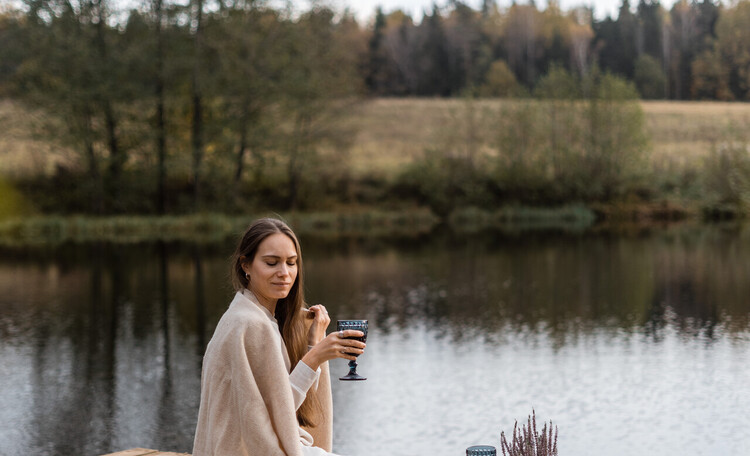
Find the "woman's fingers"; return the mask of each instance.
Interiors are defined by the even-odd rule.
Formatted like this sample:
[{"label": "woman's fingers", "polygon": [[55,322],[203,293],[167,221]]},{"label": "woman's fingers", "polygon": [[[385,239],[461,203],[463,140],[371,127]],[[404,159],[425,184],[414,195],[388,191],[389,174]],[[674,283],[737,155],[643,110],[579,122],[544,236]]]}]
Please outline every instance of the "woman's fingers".
[{"label": "woman's fingers", "polygon": [[347,337],[363,337],[364,333],[360,331],[356,330],[346,330],[340,331],[337,334],[339,338],[338,344],[345,348],[349,351],[354,351],[351,349],[356,349],[361,350],[357,353],[361,354],[366,346],[365,343],[355,339],[350,339]]},{"label": "woman's fingers", "polygon": [[323,314],[324,315],[328,315],[328,312],[324,305],[318,304],[317,305],[311,306],[310,309],[311,310],[315,309],[316,313],[319,312]]},{"label": "woman's fingers", "polygon": [[338,357],[354,361],[358,358],[354,355],[360,355],[364,353],[364,350],[362,349],[351,347],[342,347],[337,353]]},{"label": "woman's fingers", "polygon": [[314,312],[315,319],[321,322],[325,322],[330,323],[330,318],[328,314],[327,309],[322,305],[315,305],[310,307],[310,311]]},{"label": "woman's fingers", "polygon": [[313,325],[310,330],[313,331],[320,332],[319,339],[325,337],[325,330],[329,325],[331,320],[324,306],[320,305],[314,305],[309,308],[311,314],[313,319]]},{"label": "woman's fingers", "polygon": [[[319,343],[312,349],[320,352],[325,360],[330,360],[336,358],[341,358],[349,360],[356,360],[356,355],[363,355],[366,344],[360,341],[352,339],[345,339],[341,338],[339,332],[333,332],[325,338],[323,342]],[[354,330],[344,331],[346,337],[362,337],[364,333]]]},{"label": "woman's fingers", "polygon": [[360,341],[352,340],[341,340],[341,345],[347,348],[353,348],[362,349],[366,348],[366,344]]}]

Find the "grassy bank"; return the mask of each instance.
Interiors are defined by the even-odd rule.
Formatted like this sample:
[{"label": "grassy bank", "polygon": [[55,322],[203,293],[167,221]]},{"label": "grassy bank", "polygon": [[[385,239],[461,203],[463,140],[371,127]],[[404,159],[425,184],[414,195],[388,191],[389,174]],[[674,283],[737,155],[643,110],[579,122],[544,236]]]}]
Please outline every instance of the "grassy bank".
[{"label": "grassy bank", "polygon": [[512,206],[490,211],[471,207],[456,210],[444,222],[426,208],[407,211],[364,211],[296,213],[262,213],[236,216],[214,213],[177,216],[117,216],[103,217],[81,216],[32,216],[0,220],[0,246],[13,247],[36,246],[52,246],[68,243],[83,243],[102,242],[122,244],[161,241],[211,244],[233,239],[240,235],[251,221],[259,217],[268,216],[284,219],[300,236],[329,237],[351,236],[376,237],[412,237],[431,232],[441,223],[455,233],[466,234],[489,230],[511,233],[554,230],[575,233],[599,229],[611,230],[619,226],[639,227],[645,228],[666,222],[700,219],[700,213],[690,213],[681,208],[659,206],[629,205],[589,207],[578,204],[549,208]]},{"label": "grassy bank", "polygon": [[0,245],[13,246],[36,245],[55,245],[65,243],[106,242],[119,243],[132,243],[154,241],[208,243],[220,242],[240,235],[252,220],[264,216],[281,218],[289,223],[299,235],[335,236],[340,235],[387,235],[416,234],[431,230],[439,220],[426,209],[407,212],[367,211],[344,213],[309,213],[263,214],[235,216],[208,213],[204,214],[179,216],[124,216],[102,217],[80,216],[39,216],[9,219],[0,222]]},{"label": "grassy bank", "polygon": [[461,232],[469,232],[491,228],[495,229],[500,228],[513,231],[527,231],[557,229],[567,231],[582,231],[592,227],[597,222],[597,216],[591,209],[581,205],[571,205],[553,208],[515,207],[508,207],[494,211],[488,211],[475,208],[469,208],[453,211],[448,221],[452,229]]}]

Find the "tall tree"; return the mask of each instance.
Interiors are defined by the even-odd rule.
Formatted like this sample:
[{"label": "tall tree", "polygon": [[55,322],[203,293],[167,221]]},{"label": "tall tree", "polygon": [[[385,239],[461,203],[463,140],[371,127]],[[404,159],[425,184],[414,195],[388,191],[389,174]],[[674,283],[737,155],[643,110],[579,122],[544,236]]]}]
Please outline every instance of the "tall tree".
[{"label": "tall tree", "polygon": [[594,37],[594,33],[591,27],[592,13],[591,9],[579,8],[570,13],[572,17],[569,23],[569,41],[570,57],[574,67],[577,71],[579,75],[585,75],[589,70],[591,55],[591,42]]},{"label": "tall tree", "polygon": [[513,4],[509,10],[506,19],[506,25],[504,29],[504,37],[508,55],[508,63],[515,73],[519,81],[528,87],[533,87],[537,76],[536,64],[539,17],[539,13],[535,5],[521,5]]},{"label": "tall tree", "polygon": [[694,47],[693,54],[697,54],[705,50],[710,49],[711,45],[711,39],[716,38],[716,33],[715,29],[716,23],[719,17],[719,5],[712,0],[704,0],[701,2],[696,2],[691,5],[696,10],[695,25],[697,38],[694,43]]},{"label": "tall tree", "polygon": [[195,210],[199,209],[201,193],[201,170],[203,158],[203,127],[203,96],[202,92],[203,54],[203,18],[204,0],[191,0],[192,9],[191,28],[193,40],[193,62],[191,82],[192,122],[191,134],[192,164],[193,206]]},{"label": "tall tree", "polygon": [[13,76],[27,57],[26,50],[29,46],[28,39],[28,34],[23,24],[23,17],[20,12],[14,11],[5,12],[0,9],[0,40],[3,44],[0,48],[0,96],[8,95],[12,95],[12,82]]},{"label": "tall tree", "polygon": [[618,36],[617,40],[618,54],[619,58],[617,63],[613,70],[618,73],[628,78],[632,78],[635,70],[635,64],[638,54],[638,46],[639,41],[638,34],[638,20],[631,10],[631,6],[628,0],[624,0],[620,8],[617,23],[617,30]]},{"label": "tall tree", "polygon": [[302,16],[296,24],[289,24],[289,31],[286,35],[289,59],[286,67],[282,90],[283,96],[283,119],[280,126],[280,146],[283,151],[286,167],[288,196],[287,203],[289,208],[297,209],[310,202],[311,189],[308,185],[310,175],[316,175],[318,179],[325,181],[324,176],[330,176],[343,157],[337,157],[321,167],[320,160],[322,149],[345,150],[352,137],[343,121],[343,117],[351,107],[351,103],[360,89],[355,81],[357,59],[341,37],[346,35],[347,18],[337,24],[333,10],[319,7]]},{"label": "tall tree", "polygon": [[652,56],[658,61],[663,61],[662,50],[662,45],[663,37],[662,33],[663,11],[659,0],[640,0],[637,8],[638,32],[637,38],[638,50],[639,55],[645,53]]},{"label": "tall tree", "polygon": [[452,11],[445,22],[447,39],[452,71],[451,84],[451,93],[459,93],[465,88],[474,88],[480,85],[486,72],[491,64],[492,58],[487,37],[485,36],[482,24],[482,16],[464,3],[457,1]]},{"label": "tall tree", "polygon": [[388,55],[394,67],[393,80],[389,81],[389,94],[396,95],[416,95],[418,91],[420,73],[419,68],[418,53],[419,35],[411,17],[400,11],[395,11],[388,16],[389,26],[387,30],[385,39]]},{"label": "tall tree", "polygon": [[109,151],[109,164],[107,168],[107,179],[108,193],[111,199],[111,204],[118,205],[120,200],[121,178],[124,164],[126,160],[125,152],[121,148],[118,132],[118,125],[119,121],[115,111],[113,95],[118,89],[118,85],[121,81],[116,73],[118,68],[115,62],[118,58],[112,56],[112,46],[108,41],[109,29],[107,22],[110,15],[110,5],[103,0],[90,0],[90,6],[92,13],[91,21],[94,25],[95,31],[95,47],[97,52],[94,60],[97,64],[97,75],[102,82],[99,87],[96,97],[104,116],[106,140]]},{"label": "tall tree", "polygon": [[386,18],[380,6],[376,10],[374,26],[369,42],[368,50],[367,67],[365,78],[365,83],[371,94],[383,94],[386,88],[388,76],[387,72],[388,68],[388,61],[385,44]]},{"label": "tall tree", "polygon": [[728,69],[729,88],[737,100],[750,100],[750,25],[750,1],[740,1],[733,6],[724,10],[716,24],[717,41],[718,51],[721,57],[723,65]]},{"label": "tall tree", "polygon": [[221,102],[222,122],[227,130],[231,131],[230,146],[234,160],[233,183],[235,194],[240,194],[240,188],[244,178],[246,165],[250,156],[254,165],[252,177],[256,186],[261,177],[265,158],[262,149],[270,134],[272,105],[281,95],[279,88],[286,62],[283,44],[286,27],[277,11],[266,7],[262,2],[227,4],[223,17],[210,35],[211,48],[216,50],[218,66],[216,90]]},{"label": "tall tree", "polygon": [[45,109],[56,117],[65,119],[64,126],[59,133],[59,140],[81,152],[87,171],[88,179],[81,187],[89,202],[88,210],[99,213],[105,211],[105,198],[101,168],[102,156],[101,147],[104,136],[98,126],[102,113],[101,93],[105,91],[109,81],[103,80],[96,45],[96,33],[92,26],[96,14],[90,2],[84,2],[74,5],[70,2],[59,2],[55,0],[31,0],[26,19],[28,39],[28,52],[24,62],[15,73],[13,93],[26,102]]},{"label": "tall tree", "polygon": [[672,65],[669,67],[673,90],[672,96],[677,99],[684,99],[688,97],[691,74],[690,64],[693,59],[694,42],[697,38],[696,21],[696,9],[686,0],[680,0],[673,5],[670,16],[672,26],[671,49],[670,48]]},{"label": "tall tree", "polygon": [[445,34],[443,19],[437,6],[433,4],[432,14],[424,16],[423,20],[419,27],[421,39],[421,50],[419,54],[419,67],[420,73],[418,95],[430,95],[447,96],[451,95],[451,67],[449,59],[448,45]]},{"label": "tall tree", "polygon": [[166,210],[166,160],[167,152],[166,141],[167,137],[165,103],[165,48],[163,27],[165,22],[164,5],[164,0],[152,0],[151,4],[153,15],[153,25],[156,44],[155,49],[155,69],[153,77],[156,102],[156,112],[154,123],[156,141],[157,163],[157,187],[156,206],[158,214],[164,214]]}]

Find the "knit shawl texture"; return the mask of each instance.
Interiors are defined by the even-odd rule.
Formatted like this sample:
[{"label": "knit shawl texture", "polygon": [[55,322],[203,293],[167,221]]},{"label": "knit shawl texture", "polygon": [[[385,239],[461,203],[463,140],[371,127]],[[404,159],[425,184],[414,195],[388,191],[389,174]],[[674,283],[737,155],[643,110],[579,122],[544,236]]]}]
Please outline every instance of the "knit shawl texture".
[{"label": "knit shawl texture", "polygon": [[277,323],[269,311],[260,305],[252,294],[246,291],[237,293],[229,308],[221,318],[204,355],[201,384],[201,399],[193,451],[193,456],[302,456],[302,445],[313,445],[331,452],[332,429],[330,380],[327,363],[323,367],[320,380],[307,394],[317,394],[322,407],[314,416],[317,426],[311,429],[302,429],[298,423],[289,377],[291,366]]}]

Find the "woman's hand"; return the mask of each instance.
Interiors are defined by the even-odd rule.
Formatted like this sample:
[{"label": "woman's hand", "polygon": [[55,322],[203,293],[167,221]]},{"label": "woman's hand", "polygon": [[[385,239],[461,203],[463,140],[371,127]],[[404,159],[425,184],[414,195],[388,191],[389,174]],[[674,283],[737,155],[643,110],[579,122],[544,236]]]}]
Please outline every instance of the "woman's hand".
[{"label": "woman's hand", "polygon": [[331,333],[314,346],[301,360],[313,370],[317,370],[318,367],[325,362],[337,358],[343,358],[349,360],[357,360],[355,355],[361,355],[364,351],[366,344],[360,341],[352,339],[347,339],[347,337],[363,337],[364,333],[357,330],[345,330]]},{"label": "woman's hand", "polygon": [[327,328],[331,320],[326,309],[323,305],[314,305],[309,308],[308,318],[314,318],[308,333],[308,345],[313,346],[317,345],[325,336]]}]

